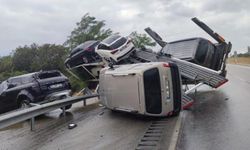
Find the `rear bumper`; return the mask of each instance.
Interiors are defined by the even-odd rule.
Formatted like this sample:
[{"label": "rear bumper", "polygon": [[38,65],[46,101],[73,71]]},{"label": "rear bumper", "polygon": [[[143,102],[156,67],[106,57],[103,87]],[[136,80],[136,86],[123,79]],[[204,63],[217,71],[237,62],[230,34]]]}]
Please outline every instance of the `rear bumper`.
[{"label": "rear bumper", "polygon": [[63,91],[57,92],[50,94],[49,95],[45,97],[44,101],[42,101],[38,104],[42,104],[54,101],[63,99],[71,96],[71,90],[65,90]]}]

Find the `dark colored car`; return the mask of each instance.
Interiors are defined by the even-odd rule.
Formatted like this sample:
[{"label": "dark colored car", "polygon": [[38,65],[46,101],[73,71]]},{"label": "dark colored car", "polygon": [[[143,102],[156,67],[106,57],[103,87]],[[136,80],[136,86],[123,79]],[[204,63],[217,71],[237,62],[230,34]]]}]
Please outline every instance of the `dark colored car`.
[{"label": "dark colored car", "polygon": [[[60,72],[56,70],[52,70],[54,71],[41,71],[14,77],[12,77],[4,81],[0,84],[0,113],[2,113],[22,107],[29,104],[30,103],[35,103],[40,104],[56,100],[65,98],[69,96],[71,92],[71,87],[68,78],[66,77]],[[72,106],[67,106],[67,110],[68,109]]]},{"label": "dark colored car", "polygon": [[92,41],[87,41],[79,45],[75,48],[71,50],[69,57],[65,60],[65,64],[67,68],[71,68],[79,65],[84,64],[98,62],[103,61],[97,53],[95,53],[95,47],[100,43],[99,41],[91,40]]},{"label": "dark colored car", "polygon": [[161,53],[165,54],[169,54],[177,58],[189,61],[200,65],[206,67],[216,70],[217,70],[221,69],[218,67],[220,62],[219,62],[222,58],[220,57],[223,57],[223,49],[216,49],[216,46],[208,40],[203,38],[189,38],[191,39],[186,39],[167,43],[163,48],[161,52]]}]

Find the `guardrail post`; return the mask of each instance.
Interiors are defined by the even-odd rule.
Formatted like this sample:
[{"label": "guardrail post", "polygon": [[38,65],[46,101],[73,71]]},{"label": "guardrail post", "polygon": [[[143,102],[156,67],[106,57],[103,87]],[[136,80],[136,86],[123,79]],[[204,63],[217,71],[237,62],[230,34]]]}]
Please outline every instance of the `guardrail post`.
[{"label": "guardrail post", "polygon": [[66,110],[64,105],[63,110],[63,116],[67,115],[66,114]]},{"label": "guardrail post", "polygon": [[83,106],[86,106],[86,100],[83,100]]},{"label": "guardrail post", "polygon": [[34,131],[35,127],[35,117],[32,117],[30,120],[31,131]]}]

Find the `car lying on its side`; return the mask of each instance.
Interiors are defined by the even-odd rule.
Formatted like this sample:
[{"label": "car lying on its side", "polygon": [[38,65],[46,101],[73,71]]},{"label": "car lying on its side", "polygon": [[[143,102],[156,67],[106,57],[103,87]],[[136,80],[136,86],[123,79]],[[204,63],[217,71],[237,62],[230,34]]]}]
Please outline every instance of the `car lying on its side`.
[{"label": "car lying on its side", "polygon": [[110,62],[118,62],[126,58],[127,57],[129,57],[129,54],[133,52],[135,49],[131,39],[127,37],[123,37],[117,34],[116,34],[108,37],[102,41],[100,43],[96,48],[96,53],[100,55],[101,57]]},{"label": "car lying on its side", "polygon": [[71,68],[82,64],[92,63],[96,62],[100,62],[102,60],[100,56],[95,53],[95,49],[98,44],[99,44],[99,41],[91,40],[92,41],[87,41],[79,45],[75,48],[71,50],[69,57],[65,60],[65,64],[67,68]]},{"label": "car lying on its side", "polygon": [[[0,85],[0,113],[2,113],[22,107],[26,107],[31,103],[41,104],[61,99],[68,97],[71,93],[71,86],[67,77],[66,77],[60,72],[56,70],[51,71],[44,71],[36,72],[10,78],[4,81]],[[65,108],[68,109],[72,106],[70,105]]]},{"label": "car lying on its side", "polygon": [[220,66],[223,56],[223,49],[216,48],[216,46],[208,40],[203,38],[192,38],[188,39],[185,39],[177,41],[170,42],[165,45],[161,51],[162,54],[168,54],[180,59],[195,63],[196,64],[209,68],[216,70],[222,69],[220,67]]}]

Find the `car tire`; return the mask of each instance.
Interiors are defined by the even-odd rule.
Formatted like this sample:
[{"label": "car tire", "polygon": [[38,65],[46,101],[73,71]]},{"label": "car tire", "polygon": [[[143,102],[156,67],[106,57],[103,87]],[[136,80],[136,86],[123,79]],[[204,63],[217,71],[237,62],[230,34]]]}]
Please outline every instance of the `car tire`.
[{"label": "car tire", "polygon": [[31,102],[29,98],[27,96],[26,98],[19,100],[18,104],[18,108],[23,109],[25,109],[30,107],[29,103]]},{"label": "car tire", "polygon": [[[66,110],[70,109],[72,106],[72,104],[65,106],[65,111]],[[64,108],[62,107],[59,109],[63,110]]]},{"label": "car tire", "polygon": [[[70,109],[72,106],[72,104],[65,106],[65,109],[66,110]],[[61,96],[60,99],[64,99],[68,97],[66,96]],[[64,108],[62,107],[61,108],[62,111]]]}]

